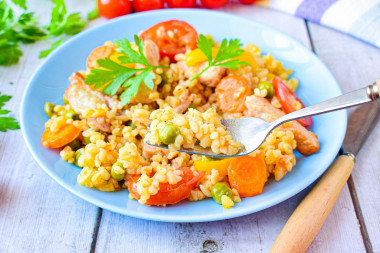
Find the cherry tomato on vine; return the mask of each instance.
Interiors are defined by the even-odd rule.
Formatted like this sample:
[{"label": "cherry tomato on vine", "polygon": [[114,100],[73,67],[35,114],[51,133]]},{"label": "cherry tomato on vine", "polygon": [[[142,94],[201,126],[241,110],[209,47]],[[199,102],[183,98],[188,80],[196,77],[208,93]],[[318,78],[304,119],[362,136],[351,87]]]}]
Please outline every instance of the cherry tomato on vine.
[{"label": "cherry tomato on vine", "polygon": [[201,0],[201,2],[203,5],[205,7],[209,9],[219,8],[220,7],[225,6],[228,2],[228,0]]},{"label": "cherry tomato on vine", "polygon": [[151,10],[160,9],[164,8],[164,0],[133,0],[133,8],[135,12],[139,12]]},{"label": "cherry tomato on vine", "polygon": [[192,49],[196,48],[198,35],[196,30],[189,24],[183,21],[175,20],[171,20],[169,21],[165,21],[157,24],[148,29],[141,34],[140,37],[143,41],[149,39],[153,41],[158,45],[160,52],[160,56],[163,57],[168,56],[171,62],[174,62],[174,55],[181,53],[185,53],[187,49]]},{"label": "cherry tomato on vine", "polygon": [[97,7],[100,15],[108,19],[109,19],[124,15],[131,13],[132,9],[131,8],[131,1],[127,0],[97,0]]},{"label": "cherry tomato on vine", "polygon": [[259,0],[238,0],[243,4],[252,4],[258,1]]},{"label": "cherry tomato on vine", "polygon": [[167,0],[167,5],[168,3],[169,8],[191,8],[195,6],[196,2],[196,0]]}]

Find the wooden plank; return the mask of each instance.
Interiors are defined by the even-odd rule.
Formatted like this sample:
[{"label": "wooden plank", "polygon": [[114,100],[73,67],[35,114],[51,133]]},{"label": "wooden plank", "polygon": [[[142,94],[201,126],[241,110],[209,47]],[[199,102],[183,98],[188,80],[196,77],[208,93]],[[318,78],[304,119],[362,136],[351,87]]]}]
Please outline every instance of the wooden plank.
[{"label": "wooden plank", "polygon": [[[372,46],[338,32],[312,24],[310,24],[310,28],[316,50],[318,54],[328,66],[336,77],[345,92],[365,86],[372,83],[379,77],[380,51]],[[359,154],[352,176],[361,209],[374,252],[380,252],[380,243],[378,239],[380,236],[380,212],[378,205],[380,198],[380,184],[379,169],[380,159],[378,146],[379,142],[380,130],[379,123]],[[350,114],[355,109],[350,109]]]},{"label": "wooden plank", "polygon": [[[51,179],[35,162],[28,151],[20,130],[0,134],[0,239],[0,252],[85,252],[90,250],[97,209],[96,207],[74,196]],[[0,67],[0,91],[13,96],[12,100],[5,107],[11,110],[18,119],[20,102],[28,80],[42,60],[37,59],[39,52],[50,46],[45,41],[33,45],[21,46],[24,54],[19,64],[8,67]],[[46,4],[39,5],[39,13],[43,13]]]},{"label": "wooden plank", "polygon": [[[260,212],[242,217],[223,221],[190,224],[186,223],[180,224],[147,221],[126,217],[106,211],[104,211],[96,247],[96,252],[114,252],[118,251],[137,252],[261,252],[268,252],[276,237],[292,212],[307,192],[307,190],[276,206]],[[351,200],[347,186],[345,186],[329,218],[309,250],[309,252],[361,252],[365,251]],[[247,17],[273,26],[296,38],[310,48],[310,43],[304,21],[275,11],[253,6],[244,6],[237,4],[231,4],[221,10]]]}]

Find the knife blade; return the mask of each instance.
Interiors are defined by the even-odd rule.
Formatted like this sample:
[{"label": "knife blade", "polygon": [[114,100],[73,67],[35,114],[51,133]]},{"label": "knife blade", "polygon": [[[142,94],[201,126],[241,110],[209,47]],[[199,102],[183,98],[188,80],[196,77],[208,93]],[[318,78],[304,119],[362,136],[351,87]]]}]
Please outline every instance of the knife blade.
[{"label": "knife blade", "polygon": [[349,118],[348,123],[346,135],[343,144],[343,148],[346,152],[350,152],[357,156],[361,148],[374,128],[377,124],[380,118],[380,101],[375,101],[372,103],[366,104],[356,109],[353,113]]}]

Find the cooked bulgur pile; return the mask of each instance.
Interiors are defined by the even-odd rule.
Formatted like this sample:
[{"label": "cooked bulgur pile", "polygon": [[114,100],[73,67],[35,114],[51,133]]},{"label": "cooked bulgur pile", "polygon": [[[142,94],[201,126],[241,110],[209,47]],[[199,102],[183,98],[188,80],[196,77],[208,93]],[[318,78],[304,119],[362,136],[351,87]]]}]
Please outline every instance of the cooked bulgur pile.
[{"label": "cooked bulgur pile", "polygon": [[[50,119],[46,122],[42,142],[45,147],[59,148],[62,159],[81,168],[77,181],[81,185],[98,190],[111,192],[129,188],[129,198],[136,199],[142,204],[163,206],[185,200],[195,201],[212,198],[226,209],[241,201],[241,197],[253,196],[261,193],[268,178],[273,176],[275,180],[281,180],[297,162],[293,152],[295,148],[303,154],[309,155],[317,151],[319,146],[316,136],[296,121],[285,124],[272,132],[260,148],[248,156],[220,160],[177,152],[181,147],[192,148],[197,141],[204,147],[210,147],[214,152],[231,155],[240,152],[241,144],[235,141],[219,120],[227,118],[258,117],[271,122],[289,111],[283,107],[298,109],[303,103],[296,99],[290,104],[279,95],[278,89],[285,89],[291,96],[299,83],[293,78],[288,80],[291,70],[287,69],[270,54],[262,54],[257,46],[250,44],[231,49],[231,59],[240,59],[238,69],[224,66],[229,59],[224,57],[220,64],[213,66],[195,41],[179,46],[176,52],[169,52],[162,42],[150,36],[149,32],[156,31],[167,40],[182,39],[175,34],[185,27],[190,34],[195,33],[195,37],[190,39],[209,46],[216,60],[222,47],[233,47],[233,42],[213,40],[211,36],[198,35],[190,25],[182,21],[171,21],[160,23],[139,35],[142,41],[136,37],[134,42],[107,42],[93,51],[87,59],[87,70],[74,73],[64,95],[64,105],[45,104],[45,111]],[[150,130],[148,141],[153,144],[167,144],[170,150],[155,147],[144,143]],[[168,29],[167,23],[176,26],[176,31]]]},{"label": "cooked bulgur pile", "polygon": [[231,135],[221,123],[221,116],[217,113],[215,108],[209,108],[206,112],[202,113],[192,108],[188,108],[188,111],[184,114],[175,113],[174,109],[169,106],[163,109],[159,109],[152,112],[150,118],[152,121],[149,130],[150,132],[147,139],[149,143],[157,145],[164,144],[168,145],[169,149],[173,151],[182,148],[193,149],[196,142],[204,148],[210,147],[213,152],[217,154],[221,154],[232,155],[237,154],[242,146],[241,143],[234,141]]}]

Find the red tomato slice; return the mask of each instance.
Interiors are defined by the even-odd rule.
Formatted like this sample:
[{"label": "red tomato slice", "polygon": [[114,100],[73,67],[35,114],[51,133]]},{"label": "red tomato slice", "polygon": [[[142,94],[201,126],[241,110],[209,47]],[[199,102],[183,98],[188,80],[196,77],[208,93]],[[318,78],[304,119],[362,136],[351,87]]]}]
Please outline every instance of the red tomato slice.
[{"label": "red tomato slice", "polygon": [[[302,108],[305,108],[305,105],[303,103],[290,88],[286,86],[286,85],[280,78],[276,76],[272,81],[275,92],[276,97],[278,98],[281,105],[285,113],[290,113],[297,110],[295,108],[295,103],[298,101],[301,105]],[[306,127],[311,125],[312,124],[312,120],[311,116],[306,118],[296,120],[303,126]]]},{"label": "red tomato slice", "polygon": [[[191,191],[197,184],[200,179],[204,176],[205,172],[203,171],[199,172],[195,177],[193,173],[188,167],[184,167],[186,168],[181,168],[178,170],[182,170],[184,174],[181,181],[174,185],[170,185],[169,183],[159,183],[160,188],[157,194],[153,195],[147,200],[146,204],[149,205],[159,206],[169,204],[175,204],[189,197]],[[136,175],[130,178],[128,188],[129,191],[135,199],[140,199],[140,196],[137,191],[137,182],[140,176]]]},{"label": "red tomato slice", "polygon": [[181,53],[185,53],[187,49],[192,49],[196,48],[198,35],[196,31],[192,26],[187,23],[183,21],[175,20],[171,20],[169,21],[161,22],[148,29],[141,34],[140,37],[143,40],[149,39],[154,41],[158,46],[160,50],[160,56],[163,57],[168,56],[171,62],[175,62],[174,55]]}]

